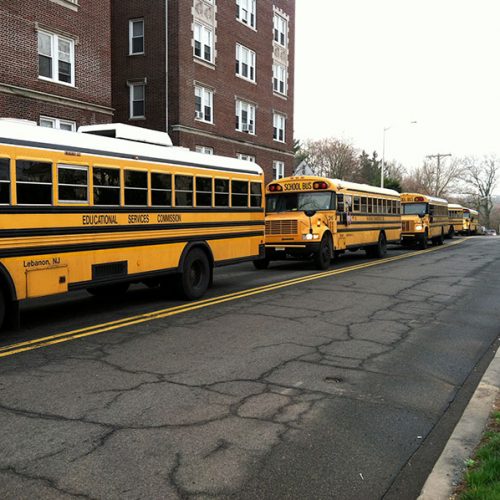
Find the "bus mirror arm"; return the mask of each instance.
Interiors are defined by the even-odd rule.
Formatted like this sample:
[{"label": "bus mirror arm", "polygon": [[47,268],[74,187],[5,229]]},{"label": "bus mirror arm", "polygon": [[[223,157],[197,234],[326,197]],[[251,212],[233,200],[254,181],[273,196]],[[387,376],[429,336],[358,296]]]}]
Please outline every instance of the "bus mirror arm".
[{"label": "bus mirror arm", "polygon": [[313,233],[312,222],[312,218],[316,213],[316,211],[314,210],[305,210],[304,213],[309,219],[309,233],[311,234]]}]

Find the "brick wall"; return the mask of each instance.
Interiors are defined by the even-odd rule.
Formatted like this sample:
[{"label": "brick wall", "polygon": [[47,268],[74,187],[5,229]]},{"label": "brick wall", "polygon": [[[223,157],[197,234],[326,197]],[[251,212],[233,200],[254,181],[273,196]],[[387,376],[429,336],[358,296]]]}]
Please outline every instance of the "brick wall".
[{"label": "brick wall", "polygon": [[[77,11],[49,0],[5,0],[0,3],[0,30],[2,42],[0,46],[0,83],[37,91],[52,96],[59,96],[107,108],[111,108],[111,48],[110,25],[110,0],[91,0],[81,1]],[[39,28],[75,39],[75,87],[40,79],[38,69],[38,37],[37,32]],[[34,96],[30,100],[34,107],[42,109],[49,115],[63,119],[74,119],[78,122],[94,119],[96,122],[111,121],[109,114],[94,112],[94,118],[88,111],[68,106],[60,107],[46,104],[45,108],[37,101],[34,105]],[[19,106],[12,111],[12,100],[17,97],[1,95],[2,106],[9,106],[8,110],[0,108],[0,116],[13,115],[24,118],[26,109],[26,97],[18,97]],[[29,118],[33,118],[33,109],[28,109]]]}]

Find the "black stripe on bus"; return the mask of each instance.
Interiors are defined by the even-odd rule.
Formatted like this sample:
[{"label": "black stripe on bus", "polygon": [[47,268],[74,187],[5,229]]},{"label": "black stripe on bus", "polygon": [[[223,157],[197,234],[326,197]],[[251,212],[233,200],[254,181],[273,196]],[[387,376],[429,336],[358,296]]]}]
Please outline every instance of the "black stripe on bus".
[{"label": "black stripe on bus", "polygon": [[390,227],[370,227],[366,228],[350,229],[338,229],[337,232],[341,233],[352,232],[373,231],[386,230],[390,230],[401,229],[401,226],[392,226]]},{"label": "black stripe on bus", "polygon": [[225,213],[261,213],[265,210],[258,208],[206,207],[201,208],[189,207],[126,207],[104,206],[100,207],[94,206],[82,206],[78,207],[70,206],[4,206],[0,205],[0,215],[4,213],[11,214],[86,214],[91,215],[95,213],[101,214],[102,213],[112,215],[116,213],[146,213],[150,214],[161,213]]},{"label": "black stripe on bus", "polygon": [[65,236],[81,234],[107,233],[118,232],[174,230],[181,229],[200,229],[216,227],[260,226],[264,226],[264,221],[252,221],[209,222],[199,223],[163,224],[126,225],[100,226],[70,227],[44,228],[14,229],[8,229],[0,230],[0,238],[13,238],[28,237],[51,236]]},{"label": "black stripe on bus", "polygon": [[164,158],[160,158],[138,155],[127,154],[87,148],[72,146],[71,145],[49,144],[32,141],[4,138],[0,138],[0,142],[4,144],[49,150],[78,152],[91,155],[102,156],[141,161],[146,161],[177,166],[183,166],[200,168],[210,170],[238,173],[244,173],[259,176],[259,173],[251,170],[240,170],[227,167],[211,166],[195,163],[186,162],[177,160],[169,160]]},{"label": "black stripe on bus", "polygon": [[254,232],[227,233],[217,234],[207,234],[178,237],[171,237],[142,240],[128,240],[113,242],[93,243],[89,243],[65,245],[56,245],[33,247],[25,247],[10,249],[0,249],[0,258],[19,257],[52,254],[90,251],[145,246],[156,246],[164,244],[181,243],[197,241],[204,241],[250,237],[264,237],[264,231],[256,231]]}]

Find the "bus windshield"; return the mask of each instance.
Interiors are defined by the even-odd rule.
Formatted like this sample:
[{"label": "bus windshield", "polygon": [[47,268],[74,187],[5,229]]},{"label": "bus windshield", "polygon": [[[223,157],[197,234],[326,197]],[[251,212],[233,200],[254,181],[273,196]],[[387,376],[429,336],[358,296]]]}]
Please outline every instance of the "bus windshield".
[{"label": "bus windshield", "polygon": [[465,219],[469,219],[470,217],[470,213],[468,212],[464,212],[463,214],[463,218]]},{"label": "bus windshield", "polygon": [[408,215],[417,215],[421,216],[425,215],[428,211],[428,207],[427,203],[406,203],[402,205],[403,209],[403,214]]},{"label": "bus windshield", "polygon": [[317,210],[328,210],[332,209],[332,192],[306,192],[304,193],[271,194],[266,197],[266,205],[268,213],[290,211]]}]

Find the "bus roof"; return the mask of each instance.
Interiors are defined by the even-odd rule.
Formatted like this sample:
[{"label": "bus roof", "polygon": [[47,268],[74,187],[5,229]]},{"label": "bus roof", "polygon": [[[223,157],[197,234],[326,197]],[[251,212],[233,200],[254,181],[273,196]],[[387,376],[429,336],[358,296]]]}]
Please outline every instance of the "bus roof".
[{"label": "bus roof", "polygon": [[464,211],[470,212],[470,213],[474,215],[478,215],[480,213],[477,210],[469,208],[464,207]]},{"label": "bus roof", "polygon": [[425,198],[425,201],[429,203],[433,203],[437,204],[448,205],[448,201],[445,199],[440,198],[428,195],[416,193],[410,193],[404,192],[406,193],[401,193],[401,196],[416,197],[420,197]]},{"label": "bus roof", "polygon": [[271,181],[268,185],[275,183],[298,182],[296,181],[305,182],[325,181],[329,183],[333,189],[355,191],[399,197],[399,193],[394,190],[382,188],[365,184],[357,183],[336,179],[327,178],[318,176],[292,176],[288,177],[285,177],[278,180]]},{"label": "bus roof", "polygon": [[[179,147],[154,144],[150,143],[151,137],[156,134],[147,134],[146,130],[138,127],[117,128],[130,139],[94,135],[99,130],[94,126],[88,127],[88,131],[93,133],[85,133],[86,127],[81,127],[81,131],[77,132],[64,131],[23,123],[13,120],[0,120],[0,144],[14,145],[24,147],[54,150],[68,150],[84,154],[170,164],[188,166],[199,168],[220,170],[229,172],[259,175],[263,174],[262,168],[255,163],[234,158],[198,153]],[[134,135],[133,129],[137,129],[136,140],[130,140]],[[110,129],[113,124],[108,124],[105,128]]]},{"label": "bus roof", "polygon": [[451,209],[464,209],[464,207],[459,204],[448,204],[448,208]]}]

